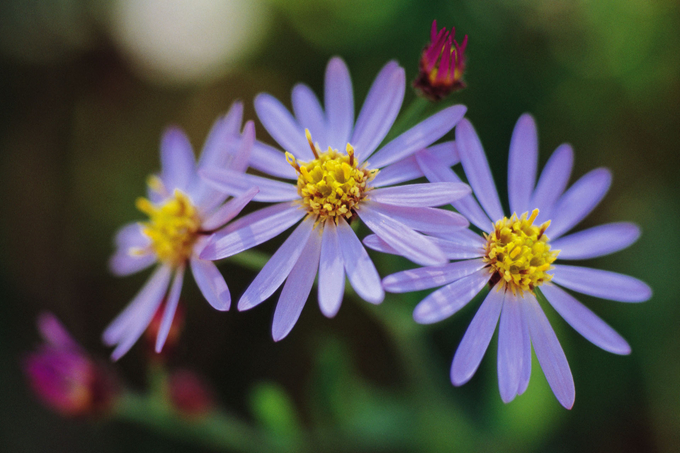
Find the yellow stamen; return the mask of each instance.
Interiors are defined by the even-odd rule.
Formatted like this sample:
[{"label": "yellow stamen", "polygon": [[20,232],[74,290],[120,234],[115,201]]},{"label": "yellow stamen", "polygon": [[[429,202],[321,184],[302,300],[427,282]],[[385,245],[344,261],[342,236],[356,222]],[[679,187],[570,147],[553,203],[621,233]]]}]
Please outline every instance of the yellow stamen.
[{"label": "yellow stamen", "polygon": [[547,274],[559,254],[559,250],[551,251],[548,238],[544,233],[550,224],[550,220],[539,226],[532,225],[539,213],[536,208],[529,217],[529,212],[522,214],[519,218],[515,212],[509,219],[505,217],[495,223],[493,232],[484,236],[487,240],[485,247],[486,253],[483,259],[489,266],[489,271],[493,274],[492,281],[499,285],[498,289],[510,290],[515,294],[523,295],[525,291],[532,293],[534,288],[552,279],[552,275]]},{"label": "yellow stamen", "polygon": [[[201,221],[197,211],[187,196],[182,192],[176,189],[172,197],[165,201],[160,205],[155,205],[145,198],[139,197],[136,202],[136,207],[141,211],[149,216],[149,221],[142,223],[144,233],[151,241],[151,246],[159,261],[175,266],[180,264],[189,258],[192,252],[192,248],[198,236],[198,232],[201,225]],[[140,252],[132,250],[133,254]]]},{"label": "yellow stamen", "polygon": [[359,167],[354,156],[354,148],[348,143],[346,148],[347,154],[343,155],[339,151],[329,147],[326,152],[321,152],[318,144],[313,143],[310,131],[305,129],[305,135],[314,155],[315,159],[307,163],[297,161],[293,155],[286,153],[286,160],[295,169],[298,174],[297,188],[303,204],[309,212],[317,215],[319,221],[343,216],[347,218],[352,217],[352,208],[365,197],[368,188],[367,183],[377,175],[378,170],[369,170],[364,167]]}]

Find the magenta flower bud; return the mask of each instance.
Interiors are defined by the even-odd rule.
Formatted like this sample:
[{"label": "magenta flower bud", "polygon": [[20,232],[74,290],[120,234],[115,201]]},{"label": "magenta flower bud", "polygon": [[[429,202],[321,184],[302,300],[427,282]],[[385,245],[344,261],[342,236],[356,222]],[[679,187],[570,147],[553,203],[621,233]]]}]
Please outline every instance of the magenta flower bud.
[{"label": "magenta flower bud", "polygon": [[101,414],[110,408],[117,391],[117,386],[109,371],[91,359],[83,349],[75,342],[57,319],[52,314],[44,313],[38,317],[38,327],[45,342],[34,352],[28,355],[24,362],[24,370],[33,391],[43,403],[64,416],[80,416]]},{"label": "magenta flower bud", "polygon": [[430,42],[423,50],[419,65],[419,74],[413,85],[423,96],[432,101],[441,100],[452,92],[465,88],[463,77],[466,65],[465,49],[467,45],[468,38],[467,34],[460,45],[454,38],[456,28],[452,28],[450,32],[443,28],[437,32],[436,19],[432,25]]}]

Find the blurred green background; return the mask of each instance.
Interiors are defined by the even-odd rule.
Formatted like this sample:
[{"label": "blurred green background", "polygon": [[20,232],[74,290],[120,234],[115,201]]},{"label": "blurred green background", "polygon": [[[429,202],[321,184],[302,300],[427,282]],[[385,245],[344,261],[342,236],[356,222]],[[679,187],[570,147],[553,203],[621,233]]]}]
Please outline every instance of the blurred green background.
[{"label": "blurred green background", "polygon": [[[141,217],[133,202],[145,189],[145,177],[158,169],[159,136],[168,124],[178,124],[188,133],[197,153],[214,119],[239,98],[246,103],[246,118],[255,119],[252,98],[267,90],[290,107],[290,89],[301,80],[321,95],[325,64],[332,55],[342,55],[351,70],[358,110],[376,73],[389,59],[396,59],[414,80],[420,51],[428,40],[431,21],[469,35],[467,89],[453,96],[464,105],[485,146],[499,189],[505,191],[508,144],[513,125],[522,112],[532,112],[538,122],[542,165],[560,142],[571,142],[577,155],[572,181],[594,167],[607,166],[615,173],[612,188],[600,206],[578,228],[627,219],[642,225],[643,237],[629,249],[588,264],[633,275],[652,285],[655,297],[645,304],[623,304],[579,297],[629,341],[634,352],[626,358],[609,354],[588,343],[550,310],[549,316],[570,362],[576,385],[576,405],[568,412],[557,403],[536,363],[529,390],[509,405],[502,404],[497,389],[495,340],[472,381],[459,389],[447,381],[452,356],[478,304],[473,303],[450,319],[428,327],[410,322],[410,312],[424,293],[388,297],[377,309],[347,298],[335,320],[322,317],[312,296],[292,334],[276,345],[269,335],[274,299],[250,311],[218,313],[203,302],[190,278],[183,299],[188,306],[185,332],[171,365],[198,370],[215,388],[216,399],[229,410],[256,424],[271,411],[295,411],[296,421],[272,429],[315,431],[320,451],[571,451],[670,452],[680,447],[680,305],[676,302],[680,286],[680,207],[678,183],[680,128],[680,5],[672,0],[480,0],[423,2],[415,0],[271,0],[191,1],[3,0],[0,9],[0,293],[0,450],[10,452],[96,452],[211,451],[129,423],[64,419],[42,406],[27,388],[20,367],[21,357],[38,343],[34,317],[42,310],[52,310],[89,352],[105,358],[100,332],[134,295],[148,274],[115,279],[105,268],[117,227]],[[144,389],[146,356],[141,342],[115,366],[119,375],[135,389]],[[220,265],[234,296],[241,294],[255,274],[229,263]],[[374,255],[382,275],[412,265],[404,260]],[[324,439],[324,432],[341,432],[349,442],[338,444]],[[272,252],[280,242],[274,239],[261,249]],[[270,140],[258,122],[258,137]],[[415,97],[408,89],[405,106]]]}]

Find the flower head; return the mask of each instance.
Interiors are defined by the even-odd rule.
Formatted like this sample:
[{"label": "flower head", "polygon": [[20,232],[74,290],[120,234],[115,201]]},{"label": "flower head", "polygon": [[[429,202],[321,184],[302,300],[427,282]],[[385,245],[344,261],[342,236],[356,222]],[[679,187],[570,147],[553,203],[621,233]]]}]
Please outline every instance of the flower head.
[{"label": "flower head", "polygon": [[[255,108],[259,118],[269,133],[285,149],[285,154],[262,143],[255,142],[249,165],[270,175],[294,181],[290,183],[217,169],[205,169],[200,173],[213,186],[231,194],[238,194],[250,187],[258,186],[260,190],[253,200],[279,203],[243,217],[214,235],[201,254],[201,258],[214,260],[233,255],[272,238],[304,219],[269,261],[240,299],[238,309],[244,310],[254,307],[269,297],[285,282],[274,316],[272,331],[275,341],[284,338],[294,326],[308,297],[318,272],[318,297],[321,310],[328,317],[334,316],[339,309],[344,294],[345,274],[356,292],[367,302],[380,303],[384,297],[378,274],[366,251],[348,222],[357,217],[401,254],[414,262],[425,265],[438,265],[446,262],[446,257],[434,241],[420,233],[435,233],[467,226],[467,222],[460,214],[432,208],[449,203],[469,193],[469,187],[461,183],[417,184],[389,187],[423,176],[411,154],[429,146],[452,129],[464,115],[466,108],[458,105],[447,108],[418,124],[394,139],[375,152],[389,131],[400,109],[405,89],[405,71],[392,61],[379,72],[355,123],[352,85],[347,67],[340,58],[332,58],[327,67],[325,85],[325,110],[308,86],[298,84],[293,90],[293,115],[278,101],[266,93],[257,95]],[[452,141],[430,147],[433,154],[446,156],[454,146]]]},{"label": "flower head", "polygon": [[71,337],[61,324],[52,314],[44,313],[38,318],[38,327],[45,342],[38,350],[27,356],[24,362],[24,371],[35,394],[48,406],[65,416],[79,416],[99,414],[109,409],[117,392],[117,386],[109,371],[103,365],[92,360],[88,355]]},{"label": "flower head", "polygon": [[423,49],[419,65],[419,74],[413,84],[426,98],[432,101],[437,101],[442,99],[452,92],[465,88],[463,77],[466,66],[465,49],[467,45],[468,38],[467,34],[460,45],[454,38],[456,28],[452,28],[450,32],[443,28],[438,31],[435,19],[432,25],[430,43]]},{"label": "flower head", "polygon": [[169,128],[163,136],[161,147],[161,173],[150,177],[148,181],[149,190],[146,198],[139,198],[136,203],[138,209],[149,217],[147,221],[128,224],[119,231],[116,237],[117,250],[109,262],[113,274],[127,275],[137,272],[157,263],[156,269],[147,283],[129,305],[105,330],[103,338],[107,345],[116,346],[112,354],[114,361],[124,355],[144,332],[164,300],[164,309],[157,332],[155,350],[160,353],[171,330],[181,291],[185,270],[189,265],[198,286],[206,299],[216,310],[229,310],[231,299],[227,285],[214,264],[198,257],[210,235],[233,219],[259,190],[252,188],[226,203],[228,196],[205,183],[196,173],[204,168],[223,168],[236,173],[246,170],[254,138],[254,124],[247,122],[241,135],[240,128],[242,121],[242,105],[236,102],[227,114],[216,122],[209,135],[199,161],[195,162],[192,148],[185,134],[177,128]]},{"label": "flower head", "polygon": [[[615,354],[629,354],[630,346],[620,335],[563,288],[584,294],[622,302],[643,302],[651,297],[651,289],[644,283],[632,277],[608,271],[556,263],[556,260],[580,260],[607,255],[630,246],[640,235],[638,227],[630,223],[611,223],[563,236],[589,214],[606,194],[611,181],[610,171],[598,168],[585,175],[565,191],[573,164],[573,153],[569,145],[558,146],[536,183],[538,152],[536,127],[532,116],[522,115],[515,127],[510,145],[508,188],[511,216],[505,217],[480,140],[468,120],[461,121],[456,130],[456,141],[462,165],[474,194],[454,202],[453,206],[482,231],[482,237],[470,231],[442,234],[437,240],[453,262],[441,267],[427,267],[400,272],[386,277],[383,282],[386,291],[405,292],[442,286],[420,302],[414,311],[414,319],[420,323],[433,323],[449,317],[464,306],[487,285],[491,288],[467,330],[455,354],[451,370],[451,379],[454,385],[463,385],[473,376],[499,323],[498,370],[501,399],[507,403],[526,390],[531,372],[531,349],[532,345],[549,384],[560,403],[567,408],[573,407],[575,392],[573,378],[563,350],[538,301],[543,296],[572,327],[597,346]],[[424,174],[432,181],[460,181],[454,172],[426,150],[415,156]],[[375,236],[368,236],[364,242],[375,249],[389,251],[389,246]]]}]

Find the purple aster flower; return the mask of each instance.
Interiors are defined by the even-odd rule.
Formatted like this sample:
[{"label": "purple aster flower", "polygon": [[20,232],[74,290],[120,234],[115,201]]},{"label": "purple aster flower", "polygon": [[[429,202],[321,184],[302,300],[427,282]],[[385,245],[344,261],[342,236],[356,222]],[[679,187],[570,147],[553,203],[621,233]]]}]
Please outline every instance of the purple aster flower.
[{"label": "purple aster flower", "polygon": [[[508,183],[510,218],[504,214],[481,143],[470,122],[464,119],[456,128],[456,143],[462,165],[474,194],[454,202],[453,206],[483,232],[480,236],[468,230],[439,235],[437,241],[453,262],[441,267],[425,267],[401,272],[388,276],[382,282],[388,292],[406,292],[442,286],[419,303],[414,311],[414,320],[424,324],[433,323],[451,316],[463,307],[488,284],[491,289],[468,328],[455,354],[451,370],[451,382],[457,386],[464,384],[475,374],[499,321],[498,374],[501,399],[507,403],[526,390],[530,378],[532,345],[548,382],[559,402],[568,409],[573,406],[575,394],[573,378],[564,353],[536,297],[539,290],[554,308],[572,327],[595,345],[615,354],[629,354],[629,344],[607,324],[563,288],[588,295],[621,302],[644,302],[652,296],[651,289],[638,279],[612,272],[584,267],[554,263],[558,257],[563,260],[579,260],[604,256],[630,246],[641,235],[638,226],[628,222],[610,223],[564,236],[592,211],[605,195],[611,183],[611,173],[605,168],[595,169],[581,178],[565,191],[572,169],[573,153],[570,145],[564,144],[556,149],[536,183],[538,149],[534,118],[525,113],[517,122],[510,143]],[[460,181],[451,169],[426,150],[414,156],[422,171],[432,181]],[[378,236],[368,236],[364,242],[371,247],[388,253],[390,246]]]},{"label": "purple aster flower", "polygon": [[136,203],[139,210],[149,216],[149,221],[127,224],[117,234],[115,240],[117,249],[110,261],[111,271],[117,275],[130,275],[158,263],[149,280],[125,309],[104,331],[103,340],[107,345],[116,346],[111,357],[116,360],[126,353],[139,338],[152,320],[158,307],[165,299],[165,308],[156,339],[155,350],[160,352],[168,336],[179,300],[185,269],[189,265],[198,286],[206,299],[216,310],[229,310],[231,299],[227,285],[216,267],[211,261],[200,259],[199,255],[209,236],[236,216],[258,191],[254,187],[224,204],[227,195],[211,187],[198,177],[197,171],[204,168],[227,168],[234,172],[243,172],[247,167],[254,139],[254,123],[246,123],[242,136],[239,132],[242,121],[242,103],[235,103],[225,116],[217,120],[209,134],[199,161],[195,163],[192,148],[185,134],[178,128],[170,128],[164,133],[161,144],[161,173],[149,178],[148,198],[139,198]]},{"label": "purple aster flower", "polygon": [[56,317],[49,313],[42,313],[38,319],[38,328],[44,341],[38,350],[28,355],[24,361],[24,371],[34,392],[46,405],[65,416],[99,415],[110,407],[117,393],[118,385],[108,369],[103,365],[94,361],[73,339]]},{"label": "purple aster flower", "polygon": [[[421,233],[435,233],[468,226],[467,220],[459,214],[434,208],[448,203],[470,193],[469,187],[461,183],[448,182],[385,187],[424,176],[415,165],[393,164],[430,145],[451,130],[464,115],[466,108],[460,105],[449,107],[423,121],[394,139],[374,153],[389,131],[401,107],[405,89],[405,71],[395,62],[388,63],[379,73],[355,122],[352,86],[348,70],[341,58],[332,58],[327,66],[325,85],[325,110],[307,85],[296,85],[292,94],[294,116],[278,101],[268,94],[259,94],[255,100],[255,110],[270,135],[286,150],[285,154],[258,141],[253,148],[250,164],[253,168],[273,176],[297,181],[293,184],[209,167],[200,173],[216,187],[230,194],[237,194],[255,185],[261,190],[253,200],[278,203],[243,217],[214,235],[201,254],[201,258],[215,260],[230,256],[268,240],[304,219],[264,267],[240,299],[237,309],[247,310],[261,303],[286,281],[274,314],[272,331],[275,342],[284,338],[295,324],[307,299],[318,271],[318,298],[321,311],[330,318],[338,312],[344,293],[345,275],[359,296],[370,303],[381,303],[384,294],[376,268],[348,222],[357,215],[368,227],[408,259],[423,265],[440,265],[446,263],[446,257],[434,241]],[[447,160],[454,145],[450,142],[432,146],[429,151]]]}]

